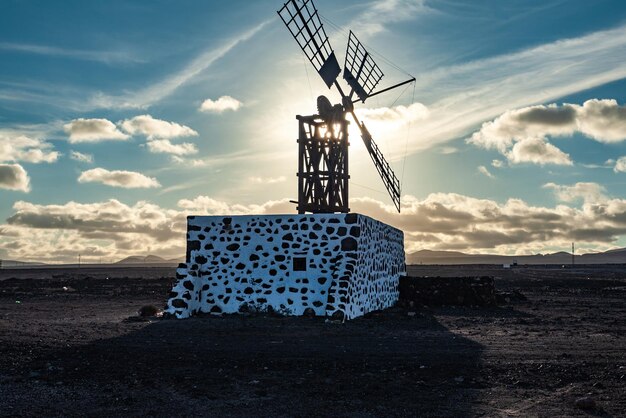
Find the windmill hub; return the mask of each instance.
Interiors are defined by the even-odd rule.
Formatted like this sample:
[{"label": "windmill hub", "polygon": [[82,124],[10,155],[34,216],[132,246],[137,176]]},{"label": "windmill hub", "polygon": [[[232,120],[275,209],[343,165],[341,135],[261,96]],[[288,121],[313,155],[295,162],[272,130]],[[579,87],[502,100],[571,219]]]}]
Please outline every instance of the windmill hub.
[{"label": "windmill hub", "polygon": [[277,12],[329,88],[335,87],[341,96],[341,104],[334,104],[323,94],[317,98],[317,115],[298,116],[298,186],[297,215],[189,216],[187,222],[187,247],[186,262],[177,269],[177,281],[172,290],[166,312],[178,318],[185,318],[199,312],[217,315],[245,311],[275,311],[291,315],[302,315],[312,311],[318,316],[349,319],[392,306],[398,299],[399,278],[405,270],[403,232],[384,223],[360,214],[349,213],[348,198],[349,175],[348,166],[348,114],[352,116],[375,166],[396,207],[400,211],[400,183],[364,124],[358,120],[354,110],[355,103],[414,80],[372,93],[383,74],[358,39],[350,32],[342,76],[351,90],[346,94],[337,80],[341,70],[312,0],[290,0]]},{"label": "windmill hub", "polygon": [[332,105],[330,101],[327,97],[322,95],[318,97],[317,102],[318,115],[323,119],[327,126],[333,125],[345,119],[345,114],[344,107],[340,104]]}]

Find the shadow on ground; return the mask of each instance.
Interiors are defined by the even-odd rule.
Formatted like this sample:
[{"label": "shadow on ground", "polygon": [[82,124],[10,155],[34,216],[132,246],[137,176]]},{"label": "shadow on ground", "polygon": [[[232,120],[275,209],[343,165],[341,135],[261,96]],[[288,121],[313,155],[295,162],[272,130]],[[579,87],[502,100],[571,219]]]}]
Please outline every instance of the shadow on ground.
[{"label": "shadow on ground", "polygon": [[405,416],[409,415],[432,416],[471,415],[477,389],[485,387],[479,376],[482,345],[452,333],[427,313],[411,316],[399,311],[385,311],[343,324],[325,323],[323,319],[231,316],[219,318],[204,317],[185,320],[165,320],[152,323],[125,335],[55,352],[33,365],[42,386],[50,388],[41,400],[27,406],[29,411],[65,414],[69,411],[92,415],[132,414],[166,416],[192,414],[242,416]]}]

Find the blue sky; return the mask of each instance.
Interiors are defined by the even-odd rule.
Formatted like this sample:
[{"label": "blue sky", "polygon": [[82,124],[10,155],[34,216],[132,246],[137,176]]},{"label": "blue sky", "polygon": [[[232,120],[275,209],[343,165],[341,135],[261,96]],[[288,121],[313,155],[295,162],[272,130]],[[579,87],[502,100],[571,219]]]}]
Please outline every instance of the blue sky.
[{"label": "blue sky", "polygon": [[[296,196],[296,114],[315,113],[315,98],[322,93],[337,101],[336,93],[327,89],[304,57],[276,14],[283,1],[63,1],[3,0],[0,32],[0,258],[69,261],[79,252],[95,260],[150,253],[174,258],[183,252],[186,214],[294,212],[288,201]],[[347,30],[352,28],[373,54],[386,75],[380,86],[405,80],[407,72],[417,77],[416,84],[368,100],[358,111],[403,182],[403,213],[397,216],[356,132],[351,139],[351,209],[371,215],[405,229],[407,250],[432,249],[516,254],[567,249],[573,240],[581,250],[598,251],[626,245],[626,158],[626,111],[623,106],[626,85],[626,4],[612,0],[511,1],[397,0],[316,2],[339,59],[343,60]]]}]

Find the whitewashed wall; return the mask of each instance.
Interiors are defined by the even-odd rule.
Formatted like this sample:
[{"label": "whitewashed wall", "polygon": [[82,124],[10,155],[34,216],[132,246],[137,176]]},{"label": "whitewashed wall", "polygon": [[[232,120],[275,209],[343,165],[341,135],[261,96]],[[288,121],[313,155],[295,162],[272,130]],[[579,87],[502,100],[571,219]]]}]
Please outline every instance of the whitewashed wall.
[{"label": "whitewashed wall", "polygon": [[239,312],[244,305],[250,309],[264,310],[271,309],[289,315],[302,315],[307,309],[319,316],[354,318],[368,312],[392,306],[398,300],[398,281],[405,268],[404,263],[403,232],[368,217],[357,214],[317,214],[313,215],[258,215],[229,217],[217,216],[188,217],[187,260],[177,271],[178,281],[172,291],[165,311],[179,318],[186,318],[197,312],[218,314]]}]

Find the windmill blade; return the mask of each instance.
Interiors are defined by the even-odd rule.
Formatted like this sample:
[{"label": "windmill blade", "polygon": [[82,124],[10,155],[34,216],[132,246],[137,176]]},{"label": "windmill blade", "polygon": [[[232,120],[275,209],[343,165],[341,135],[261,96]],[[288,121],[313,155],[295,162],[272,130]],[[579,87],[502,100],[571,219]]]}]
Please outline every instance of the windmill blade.
[{"label": "windmill blade", "polygon": [[352,115],[361,132],[362,139],[383,182],[397,210],[400,214],[400,209],[401,189],[400,182],[390,165],[385,158],[366,127],[364,123],[360,123],[354,112],[351,112]]},{"label": "windmill blade", "polygon": [[311,63],[329,88],[333,85],[341,70],[322,23],[317,10],[312,0],[289,0],[278,12],[280,17]]},{"label": "windmill blade", "polygon": [[369,53],[351,30],[350,31],[346,53],[343,77],[352,89],[350,99],[355,92],[362,102],[365,102],[384,75]]}]

